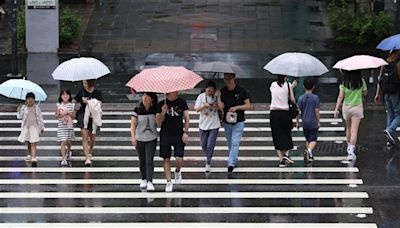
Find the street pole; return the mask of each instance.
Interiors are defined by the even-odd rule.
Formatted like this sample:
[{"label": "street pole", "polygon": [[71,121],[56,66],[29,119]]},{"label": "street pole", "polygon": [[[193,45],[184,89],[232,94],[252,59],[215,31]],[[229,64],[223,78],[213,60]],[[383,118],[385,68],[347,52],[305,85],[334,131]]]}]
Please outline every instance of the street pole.
[{"label": "street pole", "polygon": [[11,73],[13,76],[17,76],[18,74],[18,49],[17,42],[18,44],[17,37],[17,13],[18,7],[17,0],[13,0],[12,3],[12,7],[11,26],[11,36],[12,34],[11,47],[12,56],[11,67]]}]

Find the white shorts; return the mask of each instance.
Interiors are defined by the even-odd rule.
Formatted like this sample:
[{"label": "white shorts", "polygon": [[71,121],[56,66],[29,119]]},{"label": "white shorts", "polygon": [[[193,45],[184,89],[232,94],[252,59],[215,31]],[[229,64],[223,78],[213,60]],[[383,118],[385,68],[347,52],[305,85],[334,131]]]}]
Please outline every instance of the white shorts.
[{"label": "white shorts", "polygon": [[363,109],[363,104],[358,105],[356,106],[352,106],[344,104],[343,105],[342,107],[343,117],[345,120],[353,118],[360,118],[360,119],[364,118]]}]

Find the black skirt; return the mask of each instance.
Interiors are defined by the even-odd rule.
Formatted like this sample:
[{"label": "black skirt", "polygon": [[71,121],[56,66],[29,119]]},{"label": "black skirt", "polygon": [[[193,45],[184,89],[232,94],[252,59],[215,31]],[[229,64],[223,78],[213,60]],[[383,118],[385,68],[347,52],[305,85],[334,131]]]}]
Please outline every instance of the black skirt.
[{"label": "black skirt", "polygon": [[293,124],[289,111],[279,110],[271,110],[270,119],[270,124],[272,133],[273,143],[276,150],[280,150],[284,151],[293,149],[293,144],[291,132]]}]

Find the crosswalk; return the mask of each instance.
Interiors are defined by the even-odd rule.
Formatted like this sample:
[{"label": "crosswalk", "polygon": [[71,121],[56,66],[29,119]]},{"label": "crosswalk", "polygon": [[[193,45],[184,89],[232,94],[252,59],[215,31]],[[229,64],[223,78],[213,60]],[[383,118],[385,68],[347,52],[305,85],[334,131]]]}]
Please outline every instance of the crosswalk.
[{"label": "crosswalk", "polygon": [[[186,148],[182,184],[174,186],[174,193],[164,193],[165,181],[163,177],[162,159],[156,155],[154,181],[156,192],[144,192],[139,190],[140,172],[138,165],[138,158],[130,141],[130,111],[113,110],[104,112],[104,122],[97,138],[93,160],[93,167],[83,167],[83,153],[80,143],[81,137],[77,128],[77,137],[73,143],[73,156],[68,167],[60,167],[59,145],[55,141],[57,122],[50,111],[43,112],[46,128],[38,147],[38,167],[32,167],[24,161],[26,147],[17,141],[21,123],[12,112],[0,112],[0,227],[131,227],[135,226],[152,227],[308,227],[372,228],[377,226],[374,220],[374,209],[368,205],[369,194],[358,189],[363,185],[363,181],[358,174],[360,170],[353,164],[345,164],[341,162],[346,157],[343,149],[345,140],[343,120],[333,118],[333,112],[326,110],[321,112],[320,148],[315,152],[315,161],[311,164],[303,162],[304,137],[301,129],[293,129],[292,133],[295,147],[291,155],[296,164],[280,169],[272,142],[271,131],[269,124],[269,111],[261,110],[249,111],[246,115],[246,125],[240,149],[239,163],[233,174],[226,174],[227,150],[223,127],[219,132],[211,173],[204,173],[205,158],[199,145],[198,124],[198,114],[191,110],[190,140]],[[334,150],[328,150],[322,145],[333,145]]]}]

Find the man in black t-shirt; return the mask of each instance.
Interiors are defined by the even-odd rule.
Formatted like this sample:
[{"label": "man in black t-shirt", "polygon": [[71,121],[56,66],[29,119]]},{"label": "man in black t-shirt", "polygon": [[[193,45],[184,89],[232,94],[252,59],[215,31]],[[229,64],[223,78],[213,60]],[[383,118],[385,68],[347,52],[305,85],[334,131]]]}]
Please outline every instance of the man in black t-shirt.
[{"label": "man in black t-shirt", "polygon": [[189,115],[188,106],[185,100],[179,98],[179,92],[172,92],[167,94],[167,98],[159,103],[156,118],[157,124],[161,125],[160,138],[160,155],[163,159],[164,174],[167,181],[165,192],[172,192],[173,188],[173,185],[171,181],[170,160],[173,145],[174,148],[174,153],[176,161],[175,180],[175,184],[180,184],[182,181],[181,169],[183,161],[184,151],[184,147],[189,139],[188,133],[189,125]]},{"label": "man in black t-shirt", "polygon": [[239,147],[244,127],[245,116],[244,111],[251,109],[251,105],[248,93],[245,89],[236,84],[235,78],[235,74],[229,74],[225,73],[224,76],[225,87],[221,89],[219,93],[216,94],[218,102],[219,109],[224,112],[224,118],[223,118],[225,133],[228,145],[229,154],[228,163],[228,172],[232,172],[237,165],[238,156],[239,152]]}]

